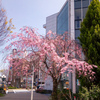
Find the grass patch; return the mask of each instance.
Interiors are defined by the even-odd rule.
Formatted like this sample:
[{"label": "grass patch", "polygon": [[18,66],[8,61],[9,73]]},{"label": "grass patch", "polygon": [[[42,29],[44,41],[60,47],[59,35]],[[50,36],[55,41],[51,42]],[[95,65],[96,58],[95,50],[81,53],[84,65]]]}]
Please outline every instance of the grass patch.
[{"label": "grass patch", "polygon": [[8,86],[8,89],[17,89],[19,88],[15,87]]},{"label": "grass patch", "polygon": [[0,93],[0,97],[4,96],[4,94]]}]

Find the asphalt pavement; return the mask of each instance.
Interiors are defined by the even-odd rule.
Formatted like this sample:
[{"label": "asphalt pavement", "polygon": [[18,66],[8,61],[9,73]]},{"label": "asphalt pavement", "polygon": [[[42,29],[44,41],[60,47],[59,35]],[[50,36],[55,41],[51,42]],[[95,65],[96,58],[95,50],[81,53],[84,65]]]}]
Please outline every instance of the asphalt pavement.
[{"label": "asphalt pavement", "polygon": [[[11,91],[7,93],[4,97],[0,97],[0,100],[31,100],[31,91],[23,91],[23,93],[21,89],[21,91],[16,90],[18,91],[16,92]],[[33,100],[49,100],[50,96],[48,95],[37,93],[34,91],[33,94]]]}]

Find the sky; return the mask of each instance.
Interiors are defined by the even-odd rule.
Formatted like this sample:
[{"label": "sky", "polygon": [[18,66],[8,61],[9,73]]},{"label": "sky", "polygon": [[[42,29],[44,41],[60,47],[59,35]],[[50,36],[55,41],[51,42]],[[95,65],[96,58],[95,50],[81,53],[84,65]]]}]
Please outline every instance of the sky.
[{"label": "sky", "polygon": [[13,20],[12,21],[16,28],[16,30],[13,30],[18,32],[19,29],[24,26],[29,26],[33,28],[38,28],[38,32],[43,35],[45,35],[45,29],[43,28],[43,24],[47,23],[46,22],[46,17],[55,13],[59,12],[62,7],[64,4],[66,0],[2,0],[2,6],[6,9],[8,20],[11,18],[13,18]]},{"label": "sky", "polygon": [[[6,15],[8,20],[11,20],[9,19],[13,18],[12,21],[12,22],[16,29],[12,31],[15,32],[19,32],[19,29],[23,27],[24,26],[28,26],[34,28],[38,28],[38,32],[42,35],[45,35],[46,34],[46,30],[43,27],[43,26],[46,22],[46,17],[56,13],[59,12],[66,1],[67,0],[2,0],[2,6],[6,11]],[[4,68],[5,67],[5,63],[4,65],[3,62],[0,62],[0,66],[1,64],[0,68]],[[0,56],[1,57],[0,60],[1,61],[2,57],[3,57],[1,53]]]}]

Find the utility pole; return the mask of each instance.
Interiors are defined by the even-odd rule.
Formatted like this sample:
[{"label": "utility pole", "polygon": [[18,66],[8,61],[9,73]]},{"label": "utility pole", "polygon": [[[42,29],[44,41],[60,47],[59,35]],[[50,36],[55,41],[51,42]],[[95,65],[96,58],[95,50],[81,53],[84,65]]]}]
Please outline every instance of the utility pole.
[{"label": "utility pole", "polygon": [[33,66],[32,77],[32,82],[31,93],[31,100],[33,100],[33,89],[34,77],[34,64]]}]

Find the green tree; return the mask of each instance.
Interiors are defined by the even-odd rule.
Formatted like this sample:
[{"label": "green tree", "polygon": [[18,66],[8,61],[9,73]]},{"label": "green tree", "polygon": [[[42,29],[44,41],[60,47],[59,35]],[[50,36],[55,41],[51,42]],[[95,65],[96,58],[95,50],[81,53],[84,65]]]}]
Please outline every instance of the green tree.
[{"label": "green tree", "polygon": [[83,51],[85,55],[85,59],[88,63],[97,65],[98,67],[98,69],[92,69],[95,70],[96,74],[96,78],[95,82],[96,84],[100,83],[99,81],[100,79],[98,76],[100,76],[100,4],[99,0],[92,0],[90,5],[89,6],[85,17],[82,23],[81,24],[80,32],[81,32],[79,39],[83,49]]}]

